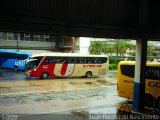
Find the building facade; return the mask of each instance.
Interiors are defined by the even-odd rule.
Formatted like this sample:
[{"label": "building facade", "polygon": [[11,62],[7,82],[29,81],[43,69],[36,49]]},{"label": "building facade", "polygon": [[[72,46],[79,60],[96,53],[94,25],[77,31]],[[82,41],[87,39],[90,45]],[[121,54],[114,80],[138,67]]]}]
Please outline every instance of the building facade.
[{"label": "building facade", "polygon": [[8,49],[25,50],[40,50],[40,51],[44,50],[51,51],[68,52],[75,52],[79,51],[79,39],[74,37],[60,36],[56,36],[49,34],[42,34],[26,33],[22,33],[4,32],[0,32],[0,49]]}]

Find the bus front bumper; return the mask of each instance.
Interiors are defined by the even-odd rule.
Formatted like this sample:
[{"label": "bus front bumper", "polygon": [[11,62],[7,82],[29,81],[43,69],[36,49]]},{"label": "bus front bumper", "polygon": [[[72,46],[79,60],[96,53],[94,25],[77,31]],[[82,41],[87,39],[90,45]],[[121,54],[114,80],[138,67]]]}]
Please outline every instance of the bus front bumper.
[{"label": "bus front bumper", "polygon": [[40,77],[41,75],[41,74],[33,70],[34,71],[31,70],[29,70],[25,72],[26,76],[31,77]]},{"label": "bus front bumper", "polygon": [[29,71],[25,71],[25,75],[29,77],[30,77],[30,72]]}]

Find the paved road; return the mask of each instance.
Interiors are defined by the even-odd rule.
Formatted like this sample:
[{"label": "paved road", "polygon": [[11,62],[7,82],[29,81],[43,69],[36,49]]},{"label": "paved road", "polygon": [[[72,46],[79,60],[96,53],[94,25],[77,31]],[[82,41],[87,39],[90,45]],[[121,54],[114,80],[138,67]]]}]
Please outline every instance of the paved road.
[{"label": "paved road", "polygon": [[7,117],[3,114],[15,114],[13,115],[22,114],[29,114],[26,116],[19,116],[19,118],[28,119],[39,119],[43,118],[47,119],[54,118],[62,119],[66,118],[70,119],[70,117],[79,117],[75,119],[84,119],[84,115],[95,114],[117,114],[117,108],[119,104],[127,102],[126,99],[121,98],[117,96],[117,92],[116,77],[115,71],[111,71],[107,76],[103,77],[86,79],[84,78],[65,78],[41,80],[37,79],[28,79],[24,76],[24,72],[15,72],[10,70],[8,71],[1,71],[0,78],[0,112],[3,116],[1,117]]}]

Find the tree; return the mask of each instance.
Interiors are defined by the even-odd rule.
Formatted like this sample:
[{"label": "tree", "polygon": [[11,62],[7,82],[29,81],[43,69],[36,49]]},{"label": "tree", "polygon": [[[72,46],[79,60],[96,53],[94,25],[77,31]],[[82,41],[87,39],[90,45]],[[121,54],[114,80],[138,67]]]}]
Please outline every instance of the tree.
[{"label": "tree", "polygon": [[121,38],[120,40],[116,40],[115,47],[117,55],[118,57],[118,55],[123,56],[125,53],[126,55],[126,50],[131,47],[130,46],[130,45],[127,40],[122,40]]},{"label": "tree", "polygon": [[106,42],[97,41],[93,41],[95,42],[92,42],[89,48],[89,53],[94,54],[107,54],[109,57],[113,52],[114,54],[114,44]]},{"label": "tree", "polygon": [[122,56],[125,54],[126,54],[127,49],[132,49],[136,46],[133,46],[130,42],[129,44],[129,40],[125,40],[119,39],[120,40],[116,40],[116,42],[106,42],[96,41],[92,42],[89,48],[89,52],[92,54],[108,54],[106,55],[110,56],[114,53],[117,53],[117,59],[119,55]]},{"label": "tree", "polygon": [[153,44],[148,44],[147,47],[147,56],[155,56],[154,53],[155,55],[155,50]]},{"label": "tree", "polygon": [[102,42],[98,41],[93,41],[95,42],[92,42],[89,48],[89,53],[92,54],[97,54],[97,55],[102,53],[102,46],[103,46]]},{"label": "tree", "polygon": [[115,44],[111,43],[106,42],[108,43],[103,43],[102,49],[102,53],[107,54],[109,56],[111,56],[114,52],[114,45]]}]

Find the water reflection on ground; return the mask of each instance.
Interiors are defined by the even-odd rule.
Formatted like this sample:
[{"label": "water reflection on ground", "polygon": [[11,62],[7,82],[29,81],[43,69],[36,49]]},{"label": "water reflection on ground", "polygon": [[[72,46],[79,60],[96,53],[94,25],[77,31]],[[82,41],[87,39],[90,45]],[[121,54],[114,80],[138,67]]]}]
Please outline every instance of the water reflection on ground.
[{"label": "water reflection on ground", "polygon": [[117,96],[116,71],[110,71],[108,75],[99,77],[92,78],[86,79],[88,78],[56,78],[58,79],[50,78],[45,80],[41,80],[37,78],[30,78],[26,77],[24,71],[17,71],[5,69],[1,69],[0,74],[0,113],[16,113],[21,114],[25,113],[32,114],[39,114],[58,113],[63,114],[67,113],[72,114],[79,114],[83,113],[96,114],[105,114],[103,113],[112,114],[117,114],[117,106],[122,103],[126,103],[126,99],[121,98]]},{"label": "water reflection on ground", "polygon": [[0,81],[11,80],[11,81],[16,80],[25,80],[26,79],[25,72],[23,71],[16,71],[9,69],[0,69]]},{"label": "water reflection on ground", "polygon": [[[32,78],[28,77],[25,75],[25,71],[17,71],[10,69],[4,69],[0,68],[0,81],[4,81],[8,80],[6,81],[21,80],[36,80],[41,78]],[[111,78],[115,79],[116,77],[116,71],[109,71],[107,75],[105,76],[100,76],[100,78],[105,78],[103,77],[107,78]],[[55,77],[57,78],[51,77],[53,78],[47,78],[50,79],[75,79],[78,77]]]},{"label": "water reflection on ground", "polygon": [[127,105],[132,105],[132,101],[122,98],[117,96],[117,88],[116,71],[109,71],[108,75],[99,77],[89,78],[73,78],[69,77],[61,78],[50,78],[45,80],[37,78],[27,78],[24,71],[17,71],[6,69],[0,69],[0,114],[10,114],[8,113],[17,114],[30,114],[22,117],[20,119],[27,120],[29,119],[34,120],[44,119],[48,120],[53,119],[58,120],[56,119],[62,120],[66,119],[71,120],[75,118],[81,120],[92,120],[87,116],[96,114],[115,115],[113,116],[120,115],[122,116],[127,114],[119,111],[120,106],[125,105],[125,110]]}]

